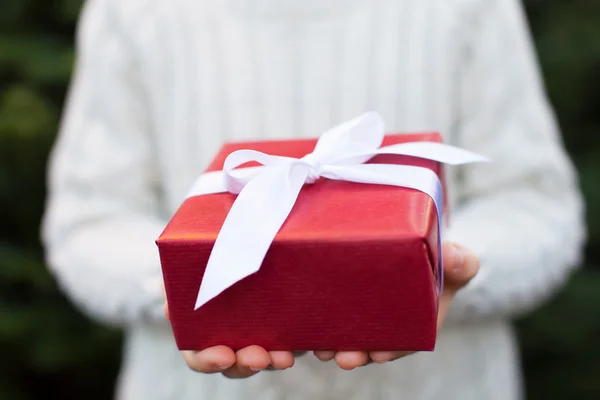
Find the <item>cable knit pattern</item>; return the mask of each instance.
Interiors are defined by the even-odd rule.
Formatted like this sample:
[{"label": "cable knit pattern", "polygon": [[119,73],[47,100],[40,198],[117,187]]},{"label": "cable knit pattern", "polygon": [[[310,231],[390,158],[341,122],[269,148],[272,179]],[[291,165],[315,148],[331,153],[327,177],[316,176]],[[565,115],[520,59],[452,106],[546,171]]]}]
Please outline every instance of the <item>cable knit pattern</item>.
[{"label": "cable knit pattern", "polygon": [[[78,60],[61,129],[50,163],[49,196],[43,231],[50,267],[73,302],[98,320],[126,327],[127,338],[117,397],[124,400],[209,399],[310,399],[509,400],[521,398],[517,354],[508,319],[532,309],[562,285],[579,260],[583,239],[583,207],[572,165],[565,153],[554,118],[545,98],[521,5],[515,0],[87,0],[78,31]],[[494,160],[489,165],[449,169],[448,178],[452,215],[447,237],[475,250],[482,259],[482,274],[457,297],[435,353],[417,355],[386,365],[373,365],[347,373],[305,354],[290,371],[262,373],[248,380],[232,381],[217,375],[200,375],[189,371],[179,355],[162,314],[161,271],[154,242],[191,185],[224,141],[317,136],[324,130],[369,109],[382,113],[389,132],[440,130],[447,142],[484,154]]]}]

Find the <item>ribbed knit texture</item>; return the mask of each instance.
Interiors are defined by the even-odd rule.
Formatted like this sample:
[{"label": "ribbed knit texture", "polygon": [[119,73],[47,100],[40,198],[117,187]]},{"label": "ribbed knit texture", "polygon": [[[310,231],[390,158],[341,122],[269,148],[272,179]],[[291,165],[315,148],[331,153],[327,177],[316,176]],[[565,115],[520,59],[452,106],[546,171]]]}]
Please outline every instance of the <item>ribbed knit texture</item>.
[{"label": "ribbed knit texture", "polygon": [[[559,288],[579,259],[583,238],[583,208],[572,166],[567,158],[541,84],[521,5],[515,0],[87,0],[78,33],[78,61],[59,139],[51,159],[48,206],[43,232],[50,267],[71,299],[93,318],[127,327],[127,342],[118,394],[122,400],[197,399],[307,399],[510,400],[519,398],[518,365],[508,318],[531,309]],[[317,136],[324,130],[367,110],[376,110],[385,118],[388,132],[440,130],[447,142],[484,154],[494,161],[488,165],[449,170],[448,183],[453,214],[446,237],[473,249],[482,257],[482,271],[476,280],[457,297],[435,353],[417,355],[386,365],[373,365],[347,373],[305,354],[290,371],[262,373],[248,380],[232,381],[217,375],[199,375],[188,370],[177,351],[162,313],[161,272],[154,242],[190,186],[224,141]]]}]

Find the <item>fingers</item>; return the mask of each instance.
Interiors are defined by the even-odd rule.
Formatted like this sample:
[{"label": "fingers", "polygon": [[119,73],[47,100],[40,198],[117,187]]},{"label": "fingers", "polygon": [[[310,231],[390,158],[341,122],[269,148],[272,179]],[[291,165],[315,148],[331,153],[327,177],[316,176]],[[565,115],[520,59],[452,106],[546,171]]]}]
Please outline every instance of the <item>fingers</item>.
[{"label": "fingers", "polygon": [[164,315],[167,321],[170,321],[170,316],[169,311],[168,304],[165,300],[164,306],[164,310],[163,308]]},{"label": "fingers", "polygon": [[367,352],[357,351],[343,351],[339,352],[329,351],[314,351],[315,356],[320,360],[325,362],[334,359],[340,368],[347,370],[351,370],[365,365],[370,362],[370,360]]},{"label": "fingers", "polygon": [[235,364],[230,368],[222,372],[224,375],[230,378],[247,378],[265,369],[270,365],[271,361],[269,353],[263,348],[259,346],[250,346],[240,350],[235,354],[236,358]]},{"label": "fingers", "polygon": [[183,351],[182,355],[189,367],[195,371],[208,374],[220,372],[224,375],[230,378],[247,378],[269,367],[280,370],[289,368],[294,365],[294,357],[293,353],[284,351],[276,351],[268,352],[263,348],[259,346],[250,346],[240,350],[236,353],[226,346],[217,346],[199,352],[191,351]]},{"label": "fingers", "polygon": [[270,351],[269,354],[271,360],[270,364],[274,369],[281,370],[285,369],[290,368],[294,365],[295,359],[293,352],[281,351]]},{"label": "fingers", "polygon": [[333,359],[335,355],[335,352],[333,351],[314,351],[314,355],[320,360],[325,362]]},{"label": "fingers", "polygon": [[403,351],[374,351],[370,352],[350,351],[343,352],[323,351],[315,351],[314,353],[317,358],[322,361],[329,361],[334,359],[341,369],[349,370],[366,365],[371,362],[379,363],[383,363],[391,361],[413,354],[413,352]]},{"label": "fingers", "polygon": [[343,351],[335,353],[334,358],[339,367],[346,370],[350,370],[366,365],[370,360],[367,352],[359,351]]},{"label": "fingers", "polygon": [[190,368],[197,372],[208,373],[222,372],[232,367],[236,362],[236,354],[229,348],[225,346],[217,346],[199,352],[191,351],[183,351],[182,354],[184,359]]},{"label": "fingers", "polygon": [[373,351],[369,353],[369,358],[374,362],[379,363],[383,363],[391,361],[413,354],[413,352],[403,351]]},{"label": "fingers", "polygon": [[479,269],[479,260],[476,254],[459,245],[452,243],[444,243],[442,253],[444,264],[444,284],[445,290],[449,290],[453,293],[460,289],[470,282],[475,276]]}]

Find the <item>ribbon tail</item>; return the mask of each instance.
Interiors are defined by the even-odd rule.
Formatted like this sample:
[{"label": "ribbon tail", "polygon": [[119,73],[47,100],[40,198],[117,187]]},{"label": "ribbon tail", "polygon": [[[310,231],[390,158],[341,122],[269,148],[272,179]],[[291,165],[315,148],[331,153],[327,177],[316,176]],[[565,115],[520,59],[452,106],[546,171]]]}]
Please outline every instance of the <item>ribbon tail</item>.
[{"label": "ribbon tail", "polygon": [[410,142],[387,146],[373,151],[360,152],[344,156],[335,160],[331,165],[342,166],[350,166],[362,164],[365,161],[377,155],[396,155],[409,156],[438,162],[455,166],[476,163],[482,163],[489,162],[489,159],[480,155],[460,148],[445,144],[436,142]]},{"label": "ribbon tail", "polygon": [[308,174],[308,169],[302,165],[289,164],[266,167],[242,189],[227,216],[216,240],[201,283],[195,307],[196,310],[237,282],[258,271],[273,240],[291,211]]},{"label": "ribbon tail", "polygon": [[223,171],[214,171],[201,174],[196,180],[188,192],[185,198],[201,195],[213,194],[226,192],[227,190],[224,179]]},{"label": "ribbon tail", "polygon": [[474,163],[489,162],[488,158],[480,155],[457,147],[442,143],[436,142],[409,142],[383,147],[377,150],[376,154],[390,154],[411,156],[419,158],[426,159],[454,166]]}]

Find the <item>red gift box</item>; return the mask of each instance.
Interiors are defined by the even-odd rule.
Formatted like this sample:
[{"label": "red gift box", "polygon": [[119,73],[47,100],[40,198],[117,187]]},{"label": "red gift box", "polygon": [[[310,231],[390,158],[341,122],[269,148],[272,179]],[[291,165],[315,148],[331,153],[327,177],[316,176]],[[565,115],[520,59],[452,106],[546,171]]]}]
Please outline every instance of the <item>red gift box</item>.
[{"label": "red gift box", "polygon": [[[313,184],[304,186],[292,211],[271,245],[259,271],[238,282],[197,310],[194,306],[204,271],[217,235],[236,196],[227,192],[186,198],[157,241],[174,335],[180,350],[198,350],[217,345],[227,345],[235,350],[251,345],[258,345],[270,350],[384,350],[431,351],[435,347],[439,288],[438,221],[434,202],[427,194],[408,188],[321,179]],[[225,144],[207,171],[221,170],[228,154],[239,149],[252,149],[275,155],[301,157],[313,151],[316,139]],[[437,162],[405,156],[379,155],[368,162],[421,166],[433,170],[443,183],[443,166]],[[442,142],[438,134],[386,135],[383,146],[406,142],[429,141]]]}]

